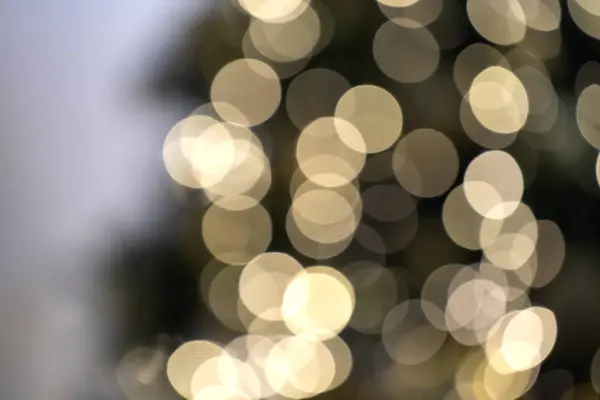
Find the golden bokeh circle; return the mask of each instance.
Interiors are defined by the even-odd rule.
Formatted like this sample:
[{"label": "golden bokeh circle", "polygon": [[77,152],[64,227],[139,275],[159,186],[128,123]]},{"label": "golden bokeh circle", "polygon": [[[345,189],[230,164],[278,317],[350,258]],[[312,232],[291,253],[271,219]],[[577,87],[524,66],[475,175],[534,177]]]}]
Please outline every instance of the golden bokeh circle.
[{"label": "golden bokeh circle", "polygon": [[202,219],[202,235],[205,245],[214,257],[229,264],[244,264],[248,262],[254,257],[266,250],[271,241],[272,235],[272,227],[271,218],[263,206],[259,204],[250,208],[238,211],[232,211],[221,208],[214,204],[208,208]]},{"label": "golden bokeh circle", "polygon": [[[210,91],[211,100],[214,102],[216,110],[225,121],[244,126],[254,126],[263,123],[273,115],[279,106],[282,96],[279,78],[274,69],[264,62],[254,59],[238,59],[222,67],[213,80]],[[232,107],[224,106],[225,104],[233,106],[233,112]]]},{"label": "golden bokeh circle", "polygon": [[286,289],[283,300],[282,313],[287,326],[296,334],[311,340],[325,340],[331,338],[344,329],[350,320],[355,304],[355,295],[352,285],[344,275],[330,267],[317,266],[308,268],[293,279]]},{"label": "golden bokeh circle", "polygon": [[357,128],[361,135],[365,144],[367,153],[378,153],[391,147],[401,135],[403,126],[403,115],[400,105],[391,93],[380,87],[372,85],[361,85],[348,90],[339,100],[335,109],[335,116],[349,122]]}]

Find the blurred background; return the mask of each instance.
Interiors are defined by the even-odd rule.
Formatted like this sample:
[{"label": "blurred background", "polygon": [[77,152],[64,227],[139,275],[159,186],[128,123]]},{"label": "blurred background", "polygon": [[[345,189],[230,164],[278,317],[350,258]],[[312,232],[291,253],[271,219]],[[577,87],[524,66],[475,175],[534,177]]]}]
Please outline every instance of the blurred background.
[{"label": "blurred background", "polygon": [[281,399],[285,398],[360,399],[595,399],[600,389],[599,203],[600,95],[600,4],[587,0],[328,0],[109,1],[86,4],[7,0],[0,3],[2,118],[2,226],[0,284],[0,387],[7,399]]}]

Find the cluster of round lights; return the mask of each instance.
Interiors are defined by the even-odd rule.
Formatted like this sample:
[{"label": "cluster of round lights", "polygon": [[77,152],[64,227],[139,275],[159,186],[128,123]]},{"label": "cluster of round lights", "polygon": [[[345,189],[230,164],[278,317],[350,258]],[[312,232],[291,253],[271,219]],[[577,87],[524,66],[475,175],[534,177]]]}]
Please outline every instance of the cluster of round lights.
[{"label": "cluster of round lights", "polygon": [[[333,17],[326,3],[306,0],[236,0],[227,4],[250,18],[239,45],[244,57],[227,62],[213,77],[209,101],[171,128],[162,150],[165,167],[175,182],[190,189],[200,189],[210,202],[202,218],[202,241],[214,259],[203,268],[199,286],[203,301],[222,325],[242,335],[226,342],[199,340],[184,343],[167,359],[167,375],[172,387],[187,400],[247,400],[313,397],[341,386],[351,374],[353,357],[347,344],[337,335],[347,327],[380,338],[381,348],[394,363],[377,383],[387,390],[400,391],[416,398],[425,390],[439,390],[431,398],[458,399],[517,399],[531,389],[556,341],[557,323],[551,310],[530,304],[529,289],[547,286],[560,272],[566,251],[561,229],[551,220],[538,220],[522,198],[530,180],[517,158],[505,150],[521,134],[537,149],[548,149],[564,131],[565,107],[557,95],[542,59],[558,54],[555,36],[563,17],[559,0],[467,0],[466,13],[476,32],[493,44],[522,46],[503,53],[489,45],[477,43],[463,49],[454,62],[452,78],[461,97],[460,124],[470,140],[486,150],[471,160],[459,183],[459,153],[452,139],[438,129],[422,128],[405,132],[405,112],[393,92],[373,84],[353,86],[340,72],[326,68],[304,69],[312,57],[327,47],[334,35]],[[382,74],[398,83],[412,85],[432,79],[440,64],[441,50],[458,47],[462,38],[439,27],[461,6],[453,0],[376,0],[386,20],[373,35],[371,56]],[[425,280],[418,299],[409,297],[409,282],[402,269],[387,267],[386,256],[406,248],[419,227],[418,200],[445,196],[441,218],[445,232],[456,246],[483,253],[479,263],[439,265]],[[306,268],[290,254],[268,251],[273,233],[271,217],[261,202],[271,187],[270,153],[253,130],[279,116],[280,110],[298,131],[293,154],[296,168],[289,183],[290,204],[285,220],[285,232],[295,252],[320,264]],[[585,139],[600,151],[600,135],[594,106],[600,102],[600,86],[582,81],[577,107],[577,123]],[[594,1],[569,0],[569,10],[579,28],[600,40],[596,22],[600,12]],[[128,371],[135,370],[142,359],[157,359],[147,348],[122,360]],[[533,57],[527,49],[531,31],[547,46]],[[334,258],[336,268],[319,265]],[[600,183],[600,155],[595,169]],[[598,356],[591,371],[600,371]],[[350,261],[339,255],[359,255]],[[450,392],[443,382],[454,381]],[[285,93],[281,81],[289,79]]]},{"label": "cluster of round lights", "polygon": [[355,294],[351,283],[342,273],[330,267],[322,266],[303,267],[296,259],[284,253],[268,252],[255,257],[242,267],[214,263],[203,272],[201,285],[205,301],[216,317],[225,325],[234,330],[243,331],[242,335],[225,344],[204,340],[186,342],[171,355],[167,363],[167,375],[172,385],[182,397],[192,400],[214,399],[242,399],[255,400],[280,396],[292,399],[308,398],[338,388],[348,377],[352,367],[352,356],[348,347],[338,334],[349,322],[355,306]]}]

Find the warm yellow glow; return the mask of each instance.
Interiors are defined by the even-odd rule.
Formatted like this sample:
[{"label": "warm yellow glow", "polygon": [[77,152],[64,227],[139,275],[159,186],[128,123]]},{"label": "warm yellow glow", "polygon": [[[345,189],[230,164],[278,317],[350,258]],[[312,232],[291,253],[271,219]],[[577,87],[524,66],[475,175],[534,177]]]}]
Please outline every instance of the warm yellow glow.
[{"label": "warm yellow glow", "polygon": [[[203,168],[195,167],[195,174],[199,181],[206,180],[204,171],[208,171],[209,185],[204,185],[205,195],[215,203],[218,199],[243,196],[259,201],[264,197],[271,184],[271,173],[269,161],[263,151],[262,145],[253,133],[247,129],[240,126],[235,126],[231,124],[223,124],[232,139],[227,142],[221,142],[219,146],[224,151],[215,151],[215,147],[201,147],[195,159],[201,164],[213,161],[211,165]],[[225,208],[234,209],[240,209],[245,208],[224,199]],[[223,168],[219,165],[227,163]]]},{"label": "warm yellow glow", "polygon": [[243,393],[237,390],[231,388],[227,386],[209,386],[195,393],[193,400],[203,400],[207,399],[214,400],[253,400],[247,396]]},{"label": "warm yellow glow", "polygon": [[505,148],[511,145],[517,138],[518,131],[511,134],[499,133],[486,128],[477,118],[474,114],[471,106],[466,96],[461,102],[459,114],[462,127],[469,138],[475,143],[484,148],[496,150]]},{"label": "warm yellow glow", "polygon": [[191,390],[194,400],[206,398],[205,396],[212,392],[209,388],[219,387],[229,389],[229,393],[225,392],[220,394],[234,397],[225,397],[225,399],[234,398],[232,399],[243,398],[251,400],[257,400],[261,398],[261,392],[260,381],[250,366],[231,356],[224,351],[221,355],[204,361],[196,370],[193,376],[191,384]]},{"label": "warm yellow glow", "polygon": [[499,45],[511,45],[521,42],[525,36],[527,25],[526,15],[519,0],[467,0],[467,12],[471,23],[480,35],[490,41]]},{"label": "warm yellow glow", "polygon": [[212,342],[200,340],[183,343],[178,349],[173,352],[169,358],[166,371],[168,379],[175,390],[183,397],[189,400],[193,400],[193,394],[191,390],[192,379],[197,369],[206,361],[222,355],[224,349]]},{"label": "warm yellow glow", "polygon": [[353,367],[353,357],[350,349],[344,340],[343,340],[338,336],[336,336],[322,343],[327,347],[333,358],[335,363],[335,374],[327,390],[332,390],[342,385],[349,377]]},{"label": "warm yellow glow", "polygon": [[520,166],[511,155],[503,151],[489,151],[481,154],[470,162],[464,177],[464,191],[469,204],[483,217],[495,220],[501,220],[510,216],[517,208],[524,192],[524,179]]},{"label": "warm yellow glow", "polygon": [[289,21],[298,17],[310,4],[310,0],[237,0],[244,9],[255,18],[266,21],[276,23],[281,23]]},{"label": "warm yellow glow", "polygon": [[296,275],[302,271],[302,265],[292,257],[283,253],[264,253],[251,260],[244,268],[240,276],[239,287],[240,297],[246,307],[255,315],[268,320],[281,320],[281,306],[285,290],[289,283]]},{"label": "warm yellow glow", "polygon": [[598,16],[600,16],[600,4],[597,2],[593,0],[575,0],[576,3],[585,10],[591,14]]},{"label": "warm yellow glow", "polygon": [[525,125],[529,112],[529,101],[526,89],[515,74],[503,67],[493,66],[482,71],[474,78],[468,93],[468,99],[474,115],[483,126],[495,132],[503,134],[510,134],[519,130]]},{"label": "warm yellow glow", "polygon": [[320,39],[321,25],[319,17],[312,7],[306,7],[297,17],[285,22],[270,22],[259,19],[252,20],[248,29],[249,36],[256,49],[266,57],[274,61],[281,62],[289,62],[299,60],[310,55]]},{"label": "warm yellow glow", "polygon": [[376,0],[380,3],[387,6],[392,7],[407,7],[415,4],[419,2],[421,0]]},{"label": "warm yellow glow", "polygon": [[[446,325],[457,341],[469,345],[473,344],[472,340],[479,341],[485,337],[488,331],[495,322],[505,314],[507,306],[507,294],[505,288],[489,280],[474,278],[461,284],[452,291],[448,300],[445,316]],[[459,332],[465,330],[471,332]]]},{"label": "warm yellow glow", "polygon": [[482,43],[476,43],[468,46],[457,56],[453,69],[453,77],[456,85],[462,95],[467,94],[473,80],[479,73],[488,68],[494,66],[502,67],[507,69],[511,66],[502,53],[493,47]]},{"label": "warm yellow glow", "polygon": [[529,307],[527,309],[511,312],[498,321],[489,332],[485,349],[492,366],[497,372],[504,373],[529,370],[537,366],[547,358],[555,344],[557,332],[556,319],[552,311],[542,307]]},{"label": "warm yellow glow", "polygon": [[478,374],[482,379],[483,387],[487,395],[492,399],[518,399],[530,389],[538,376],[539,369],[535,369],[505,373],[499,373],[492,365],[493,362],[483,362],[478,369]]},{"label": "warm yellow glow", "polygon": [[299,336],[291,336],[279,341],[267,357],[265,370],[268,381],[275,391],[288,398],[297,399],[311,397],[320,393],[327,391],[335,376],[336,367],[334,357],[323,343],[316,341],[311,341]]},{"label": "warm yellow glow", "polygon": [[[321,175],[338,175],[350,182],[357,176],[364,166],[366,157],[365,153],[366,147],[363,139],[358,129],[348,122],[338,118],[324,117],[316,120],[309,124],[302,132],[298,140],[296,150],[296,157],[299,167],[307,178],[319,182]],[[342,169],[334,162],[309,163],[313,157],[319,155],[334,156],[344,161],[346,165]]]},{"label": "warm yellow glow", "polygon": [[204,215],[202,222],[202,236],[206,247],[214,257],[224,262],[232,264],[244,264],[265,251],[271,241],[272,231],[271,218],[262,205],[258,204],[254,207],[239,211],[232,211],[220,208],[216,205],[211,205]]},{"label": "warm yellow glow", "polygon": [[[292,77],[301,72],[306,66],[311,57],[301,58],[297,60],[286,62],[280,62],[272,59],[268,56],[279,58],[281,58],[281,55],[274,55],[271,49],[272,45],[268,42],[266,37],[260,33],[253,36],[253,39],[250,35],[250,30],[248,29],[242,38],[241,49],[243,54],[246,59],[251,59],[258,60],[267,64],[275,71],[280,80]],[[243,114],[238,112],[238,117],[243,117]],[[244,125],[247,126],[248,122]]]},{"label": "warm yellow glow", "polygon": [[[527,26],[538,31],[547,32],[559,29],[562,16],[562,9],[559,0],[520,0],[519,2],[525,15]],[[580,3],[588,0],[578,0]]]},{"label": "warm yellow glow", "polygon": [[[259,125],[271,117],[279,106],[281,99],[281,88],[278,75],[268,64],[255,59],[238,59],[224,66],[217,74],[212,82],[210,96],[215,105],[216,110],[224,120],[238,125],[249,126]],[[228,104],[234,107],[235,112],[229,107],[224,107],[223,104]]]},{"label": "warm yellow glow", "polygon": [[[299,228],[292,213],[288,212],[285,223],[286,233],[291,243],[295,250],[304,255],[313,259],[328,259],[338,255],[348,248],[353,238],[351,234],[336,242],[321,242],[305,235]],[[319,230],[316,224],[309,224],[308,226],[313,228],[317,227],[313,232],[323,235],[327,238],[328,236],[327,228]],[[344,232],[348,233],[350,231],[347,227]]]},{"label": "warm yellow glow", "polygon": [[501,207],[515,210],[511,215],[502,220],[488,218],[483,221],[480,232],[480,242],[486,257],[498,267],[508,270],[515,270],[520,268],[535,254],[538,236],[538,226],[537,221],[530,208],[522,203],[516,203],[515,205],[511,204],[509,206],[501,205]]},{"label": "warm yellow glow", "polygon": [[360,133],[365,144],[367,153],[377,153],[387,149],[393,145],[402,133],[403,121],[403,114],[399,104],[392,94],[377,86],[369,85],[361,85],[348,90],[339,100],[335,109],[335,115],[345,121],[349,122],[357,128]]},{"label": "warm yellow glow", "polygon": [[210,178],[218,180],[220,175],[227,170],[227,163],[231,161],[231,157],[226,157],[221,163],[221,168],[214,170],[205,171],[206,181],[197,179],[196,169],[202,171],[203,164],[194,166],[194,149],[200,140],[206,149],[214,149],[218,148],[226,154],[225,150],[231,143],[227,130],[216,120],[210,117],[201,115],[193,115],[178,122],[168,133],[163,146],[163,160],[165,167],[171,178],[181,185],[192,188],[203,188],[205,183],[210,183]]},{"label": "warm yellow glow", "polygon": [[313,340],[323,340],[333,337],[343,329],[348,323],[354,310],[355,298],[353,287],[344,275],[329,267],[318,267],[310,267],[295,277],[285,291],[282,308],[282,314],[287,325],[294,333]]},{"label": "warm yellow glow", "polygon": [[456,244],[467,249],[474,250],[481,249],[481,243],[479,238],[481,226],[485,218],[474,210],[466,196],[466,191],[464,185],[459,185],[450,191],[445,200],[442,212],[442,221],[447,234]]},{"label": "warm yellow glow", "polygon": [[[301,193],[297,193],[290,210],[291,215],[296,226],[305,236],[320,243],[335,243],[351,236],[355,231],[359,221],[356,211],[351,198],[346,197],[341,193],[337,191],[326,189],[315,189]],[[361,199],[357,196],[358,201]]]}]

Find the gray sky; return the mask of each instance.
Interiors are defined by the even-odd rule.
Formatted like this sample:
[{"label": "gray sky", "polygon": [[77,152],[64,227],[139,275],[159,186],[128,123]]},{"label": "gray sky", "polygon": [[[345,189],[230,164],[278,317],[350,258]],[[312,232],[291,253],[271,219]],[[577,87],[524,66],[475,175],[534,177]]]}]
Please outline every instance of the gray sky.
[{"label": "gray sky", "polygon": [[162,191],[168,190],[160,159],[162,139],[177,115],[162,106],[135,97],[135,86],[181,30],[184,18],[201,7],[202,0],[115,0],[89,1],[5,0],[0,2],[0,135],[2,154],[0,158],[0,219],[0,323],[6,328],[0,331],[0,360],[3,394],[15,399],[69,400],[72,395],[69,391],[88,380],[102,342],[102,320],[90,310],[88,281],[95,264],[94,255],[110,250],[112,237],[109,229],[114,222],[133,235],[143,232],[156,218],[156,204]]}]

